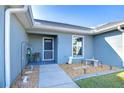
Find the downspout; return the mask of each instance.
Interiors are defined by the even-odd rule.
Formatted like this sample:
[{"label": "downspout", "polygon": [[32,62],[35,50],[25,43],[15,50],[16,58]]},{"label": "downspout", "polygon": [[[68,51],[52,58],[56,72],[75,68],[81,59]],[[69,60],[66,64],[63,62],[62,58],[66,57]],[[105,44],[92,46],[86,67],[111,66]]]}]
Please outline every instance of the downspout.
[{"label": "downspout", "polygon": [[122,31],[122,61],[123,61],[122,65],[124,68],[124,29],[121,28],[121,26],[118,26],[117,28],[121,33]]},{"label": "downspout", "polygon": [[28,6],[25,6],[21,8],[11,8],[6,10],[5,13],[5,65],[6,63],[5,68],[5,74],[6,86],[4,87],[9,88],[10,87],[11,81],[11,71],[10,64],[11,66],[10,61],[10,38],[11,40],[10,35],[10,18],[12,13],[19,12],[19,13],[22,12],[27,12],[28,8]]}]

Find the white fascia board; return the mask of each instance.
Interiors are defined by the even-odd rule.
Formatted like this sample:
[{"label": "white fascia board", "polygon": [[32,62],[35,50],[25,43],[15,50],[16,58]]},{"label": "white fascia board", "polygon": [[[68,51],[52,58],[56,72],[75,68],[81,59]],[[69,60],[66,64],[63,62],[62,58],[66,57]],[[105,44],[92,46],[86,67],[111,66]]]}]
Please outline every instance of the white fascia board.
[{"label": "white fascia board", "polygon": [[89,34],[93,35],[92,34],[90,30],[88,31],[86,31],[78,29],[74,29],[62,27],[54,26],[46,25],[42,25],[34,24],[32,28],[33,29],[41,29],[42,31],[42,29],[50,31],[55,31],[68,33],[72,33],[86,35],[91,35]]},{"label": "white fascia board", "polygon": [[43,30],[44,29],[49,31],[50,30],[54,30],[60,32],[72,33],[86,35],[95,35],[107,32],[111,31],[115,29],[118,29],[116,28],[120,25],[122,25],[122,23],[114,25],[111,25],[111,26],[100,29],[95,29],[95,28],[92,30],[87,30],[75,29],[62,27],[56,26],[47,25],[41,24],[36,24],[34,23],[32,28],[30,29],[39,29]]},{"label": "white fascia board", "polygon": [[31,6],[28,6],[30,17],[31,17],[32,25],[35,23],[33,18],[33,14],[32,11]]},{"label": "white fascia board", "polygon": [[[118,29],[118,27],[121,27],[119,26],[124,24],[124,22],[120,22],[122,23],[119,23],[115,25],[113,25],[100,29],[95,28],[93,31],[94,31],[94,34],[98,34],[111,31],[111,30]],[[120,30],[119,29],[119,31],[120,31]]]}]

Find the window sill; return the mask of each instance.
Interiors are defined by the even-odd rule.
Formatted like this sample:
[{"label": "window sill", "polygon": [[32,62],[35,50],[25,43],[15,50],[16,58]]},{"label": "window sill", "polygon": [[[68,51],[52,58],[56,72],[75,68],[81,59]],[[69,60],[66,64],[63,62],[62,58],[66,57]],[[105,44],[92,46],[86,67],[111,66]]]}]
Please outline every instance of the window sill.
[{"label": "window sill", "polygon": [[81,60],[85,58],[82,56],[71,56],[70,58],[69,56],[69,60],[68,63],[71,64],[72,64],[72,60]]},{"label": "window sill", "polygon": [[69,58],[73,59],[83,59],[85,57],[81,56],[73,56]]}]

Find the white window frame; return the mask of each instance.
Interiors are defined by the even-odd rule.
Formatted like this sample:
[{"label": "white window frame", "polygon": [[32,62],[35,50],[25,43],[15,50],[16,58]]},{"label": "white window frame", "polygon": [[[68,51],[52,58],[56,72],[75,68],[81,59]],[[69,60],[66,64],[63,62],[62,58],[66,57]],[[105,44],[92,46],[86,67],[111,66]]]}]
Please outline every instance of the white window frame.
[{"label": "white window frame", "polygon": [[[43,41],[42,48],[43,46],[42,53],[42,60],[45,61],[53,61],[54,59],[54,38],[52,37],[43,37]],[[53,49],[51,50],[44,50],[44,40],[47,39],[52,39],[52,45]],[[44,51],[52,51],[52,59],[44,59]]]},{"label": "white window frame", "polygon": [[[84,36],[80,35],[72,35],[72,57],[80,58],[84,58]],[[76,37],[74,36],[81,37],[82,37],[82,55],[76,55],[78,56],[73,55],[73,37]]]}]

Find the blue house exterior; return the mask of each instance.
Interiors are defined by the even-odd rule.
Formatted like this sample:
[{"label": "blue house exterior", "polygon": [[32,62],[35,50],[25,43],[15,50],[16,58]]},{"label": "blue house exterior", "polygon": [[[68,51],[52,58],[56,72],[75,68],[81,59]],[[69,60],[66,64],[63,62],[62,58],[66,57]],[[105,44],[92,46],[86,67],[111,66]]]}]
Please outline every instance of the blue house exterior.
[{"label": "blue house exterior", "polygon": [[98,35],[94,36],[94,54],[95,58],[102,61],[102,63],[110,65],[113,65],[118,67],[122,67],[122,65],[123,61],[121,57],[123,53],[122,54],[123,50],[122,47],[123,49],[122,40],[122,36],[121,32],[120,32],[116,30],[114,30],[114,31],[106,33],[105,33]]},{"label": "blue house exterior", "polygon": [[[104,64],[113,65],[113,66],[122,67],[124,66],[124,34],[123,32],[124,22],[117,22],[109,24],[94,28],[82,27],[68,24],[52,22],[43,20],[33,19],[31,10],[30,6],[0,6],[0,22],[1,26],[0,31],[0,64],[0,74],[1,72],[0,81],[0,87],[9,87],[16,78],[17,76],[25,66],[28,62],[27,58],[27,54],[30,52],[33,54],[37,54],[39,58],[37,62],[39,64],[65,64],[69,62],[69,59],[71,56],[73,63],[77,63],[81,61],[82,60],[94,58],[97,59]],[[26,50],[30,48],[31,51]],[[30,62],[34,63],[36,62],[32,61]]]},{"label": "blue house exterior", "polygon": [[4,49],[5,51],[4,44],[4,15],[5,7],[4,6],[0,6],[0,21],[1,19],[0,24],[1,24],[0,29],[0,74],[1,72],[0,77],[0,87],[4,87],[5,86],[4,81],[5,83],[5,73],[3,72],[5,72],[4,68],[5,70],[5,66],[4,61],[5,63],[4,58]]}]

